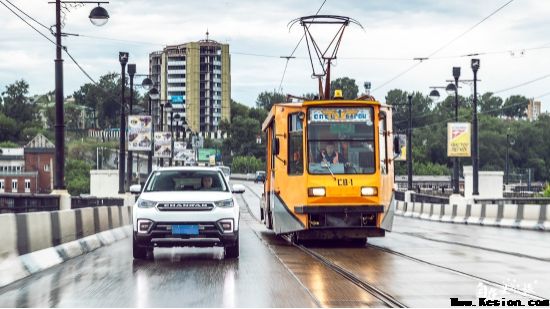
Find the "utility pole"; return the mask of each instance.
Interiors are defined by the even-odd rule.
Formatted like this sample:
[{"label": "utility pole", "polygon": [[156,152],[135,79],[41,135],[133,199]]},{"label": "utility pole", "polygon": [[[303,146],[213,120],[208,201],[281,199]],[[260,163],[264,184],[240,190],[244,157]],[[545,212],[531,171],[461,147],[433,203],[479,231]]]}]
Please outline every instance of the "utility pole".
[{"label": "utility pole", "polygon": [[121,87],[120,122],[119,155],[119,194],[124,194],[125,192],[124,176],[125,172],[125,136],[126,132],[125,115],[125,67],[128,61],[129,54],[126,52],[119,52],[119,61],[121,65]]},{"label": "utility pole", "polygon": [[[133,111],[133,86],[134,76],[136,72],[136,64],[128,64],[128,69],[127,67],[129,78],[130,76],[130,92],[129,111],[128,116],[132,115]],[[132,183],[133,167],[133,152],[130,151],[128,146],[127,170],[127,179],[126,188],[127,190]]]},{"label": "utility pole", "polygon": [[472,121],[473,123],[472,148],[473,178],[473,188],[472,195],[479,195],[479,160],[478,137],[478,129],[477,106],[477,73],[480,66],[480,59],[471,59],[471,66],[473,71],[474,79],[473,84],[474,88],[473,101],[473,117]]},{"label": "utility pole", "polygon": [[[460,75],[461,68],[459,67],[453,67],[453,74],[455,85],[455,118],[455,122],[458,122],[458,107],[459,103],[458,96],[458,87],[459,87],[458,83]],[[454,156],[453,161],[453,193],[455,194],[459,194],[459,158]]]},{"label": "utility pole", "polygon": [[408,95],[408,119],[407,142],[407,162],[408,184],[408,190],[413,190],[412,179],[413,170],[412,161],[412,99],[413,95]]}]

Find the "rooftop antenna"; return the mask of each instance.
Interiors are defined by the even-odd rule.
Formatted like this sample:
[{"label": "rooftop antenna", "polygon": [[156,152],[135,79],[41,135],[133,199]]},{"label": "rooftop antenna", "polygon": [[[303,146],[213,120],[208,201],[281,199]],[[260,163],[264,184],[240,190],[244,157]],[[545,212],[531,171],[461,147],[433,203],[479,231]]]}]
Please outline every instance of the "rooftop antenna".
[{"label": "rooftop antenna", "polygon": [[[306,39],[306,43],[313,72],[312,77],[318,79],[319,85],[319,97],[322,99],[330,99],[330,72],[331,62],[337,58],[336,56],[342,39],[345,28],[351,23],[358,25],[362,29],[364,29],[362,25],[357,21],[349,17],[334,15],[310,15],[292,20],[289,24],[289,28],[290,28],[299,22],[304,29],[304,35]],[[318,45],[309,29],[313,25],[317,25],[319,24],[330,25],[334,24],[340,26],[338,30],[324,51]],[[314,57],[317,60],[320,70],[315,68]],[[325,80],[325,87],[324,92],[322,83],[323,77]]]}]

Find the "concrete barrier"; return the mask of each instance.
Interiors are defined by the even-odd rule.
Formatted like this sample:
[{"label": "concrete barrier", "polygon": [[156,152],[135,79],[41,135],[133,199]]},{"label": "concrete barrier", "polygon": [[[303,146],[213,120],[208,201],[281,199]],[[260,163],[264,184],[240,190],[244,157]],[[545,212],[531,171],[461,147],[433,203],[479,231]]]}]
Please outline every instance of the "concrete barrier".
[{"label": "concrete barrier", "polygon": [[397,201],[397,208],[396,215],[407,217],[418,218],[425,220],[455,223],[515,228],[550,231],[550,205],[510,204],[487,204],[434,204],[426,203]]},{"label": "concrete barrier", "polygon": [[131,212],[130,206],[105,206],[94,208],[86,208],[48,212],[38,212],[19,214],[0,214],[0,234],[2,238],[0,245],[0,287],[7,285],[15,281],[63,262],[67,260],[94,250],[131,235],[131,228],[127,226],[130,222],[128,216]]}]

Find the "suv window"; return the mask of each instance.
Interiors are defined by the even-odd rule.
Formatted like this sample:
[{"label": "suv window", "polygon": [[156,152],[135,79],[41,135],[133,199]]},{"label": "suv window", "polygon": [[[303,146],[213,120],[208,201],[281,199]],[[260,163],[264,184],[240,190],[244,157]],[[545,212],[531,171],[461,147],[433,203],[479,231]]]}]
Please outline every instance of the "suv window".
[{"label": "suv window", "polygon": [[217,171],[157,171],[154,174],[146,185],[145,192],[164,191],[229,191],[221,172]]}]

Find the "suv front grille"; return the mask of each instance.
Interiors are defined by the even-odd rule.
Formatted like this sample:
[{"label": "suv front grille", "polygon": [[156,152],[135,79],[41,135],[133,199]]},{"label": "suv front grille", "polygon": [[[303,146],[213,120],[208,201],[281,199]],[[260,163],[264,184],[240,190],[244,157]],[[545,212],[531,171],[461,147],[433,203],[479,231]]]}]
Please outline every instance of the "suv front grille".
[{"label": "suv front grille", "polygon": [[208,211],[214,209],[214,204],[210,202],[159,202],[156,207],[160,211]]}]

